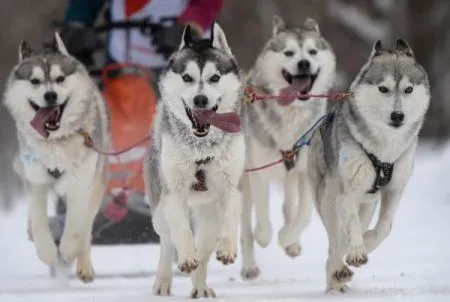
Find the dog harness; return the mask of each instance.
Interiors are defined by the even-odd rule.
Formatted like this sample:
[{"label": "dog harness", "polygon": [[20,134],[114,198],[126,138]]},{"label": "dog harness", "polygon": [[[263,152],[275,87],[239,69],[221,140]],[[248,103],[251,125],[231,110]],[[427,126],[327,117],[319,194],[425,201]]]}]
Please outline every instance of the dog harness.
[{"label": "dog harness", "polygon": [[280,150],[282,157],[285,160],[283,161],[287,171],[289,171],[293,168],[295,167],[296,163],[297,163],[299,150],[298,149],[294,151],[292,150],[286,151]]},{"label": "dog harness", "polygon": [[370,160],[371,161],[376,173],[376,176],[373,184],[372,187],[367,193],[371,194],[375,194],[381,187],[383,187],[388,184],[391,180],[393,172],[394,164],[392,163],[388,163],[382,162],[374,155],[364,150],[366,154]]},{"label": "dog harness", "polygon": [[[367,152],[362,145],[361,147],[364,151],[366,155],[370,160],[375,170],[376,176],[371,188],[367,193],[370,194],[374,194],[379,191],[379,189],[387,185],[391,181],[393,172],[394,164],[392,163],[381,162],[374,154]],[[330,125],[331,125],[333,121],[335,116],[335,112],[332,112],[323,122],[320,127],[320,132],[323,140],[325,133]]]},{"label": "dog harness", "polygon": [[54,178],[55,179],[59,179],[64,172],[59,170],[60,169],[54,168],[56,169],[47,169],[48,174]]},{"label": "dog harness", "polygon": [[207,156],[209,157],[195,161],[196,166],[197,164],[197,169],[195,173],[195,176],[197,180],[197,182],[193,183],[191,187],[192,190],[199,192],[204,192],[208,190],[208,188],[206,182],[206,174],[204,169],[200,169],[198,168],[199,166],[208,164],[215,158],[213,157]]}]

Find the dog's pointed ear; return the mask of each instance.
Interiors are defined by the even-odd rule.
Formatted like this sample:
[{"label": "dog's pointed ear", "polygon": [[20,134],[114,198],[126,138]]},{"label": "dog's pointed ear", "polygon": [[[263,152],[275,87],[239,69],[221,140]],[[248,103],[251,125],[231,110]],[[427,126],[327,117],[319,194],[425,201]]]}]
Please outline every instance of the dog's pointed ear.
[{"label": "dog's pointed ear", "polygon": [[382,53],[383,49],[381,40],[378,40],[373,44],[371,56],[374,57],[380,55]]},{"label": "dog's pointed ear", "polygon": [[31,56],[33,52],[33,50],[31,46],[28,42],[24,40],[24,41],[21,42],[19,46],[19,62],[20,62],[27,58]]},{"label": "dog's pointed ear", "polygon": [[414,57],[414,53],[412,49],[408,43],[403,39],[401,38],[397,38],[396,41],[395,50],[398,52],[400,52],[410,57]]},{"label": "dog's pointed ear", "polygon": [[278,34],[280,32],[286,29],[286,25],[284,21],[280,16],[276,15],[274,15],[273,18],[273,34],[274,36]]},{"label": "dog's pointed ear", "polygon": [[192,34],[192,30],[190,25],[186,25],[184,29],[179,47],[179,50],[183,49],[183,48],[192,43],[193,39]]},{"label": "dog's pointed ear", "polygon": [[231,56],[233,56],[232,52],[228,44],[226,36],[224,32],[218,23],[214,22],[211,31],[212,31],[211,35],[212,43],[212,47],[213,47],[222,51]]},{"label": "dog's pointed ear", "polygon": [[320,33],[320,29],[318,23],[315,19],[311,18],[307,18],[305,21],[304,26],[307,30],[312,31],[316,31],[314,32]]},{"label": "dog's pointed ear", "polygon": [[55,32],[54,36],[53,45],[54,50],[60,53],[65,56],[70,56],[69,52],[68,52],[66,47],[59,33],[60,32]]}]

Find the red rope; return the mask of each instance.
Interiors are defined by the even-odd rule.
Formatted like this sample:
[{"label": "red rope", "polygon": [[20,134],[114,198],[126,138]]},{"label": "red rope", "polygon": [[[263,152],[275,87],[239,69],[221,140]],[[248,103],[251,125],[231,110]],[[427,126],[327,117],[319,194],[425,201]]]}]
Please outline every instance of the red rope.
[{"label": "red rope", "polygon": [[145,136],[145,137],[133,144],[125,148],[119,150],[113,151],[104,151],[97,148],[93,142],[92,139],[88,133],[84,132],[80,132],[81,134],[84,138],[84,143],[87,147],[92,149],[98,153],[102,155],[111,156],[117,156],[122,154],[150,140],[150,135]]},{"label": "red rope", "polygon": [[247,102],[251,104],[257,101],[268,100],[272,99],[275,100],[292,100],[298,98],[326,98],[332,100],[341,100],[346,98],[352,94],[349,92],[340,92],[325,94],[302,94],[280,95],[259,95],[255,92],[253,88],[249,87],[245,91],[247,99]]}]

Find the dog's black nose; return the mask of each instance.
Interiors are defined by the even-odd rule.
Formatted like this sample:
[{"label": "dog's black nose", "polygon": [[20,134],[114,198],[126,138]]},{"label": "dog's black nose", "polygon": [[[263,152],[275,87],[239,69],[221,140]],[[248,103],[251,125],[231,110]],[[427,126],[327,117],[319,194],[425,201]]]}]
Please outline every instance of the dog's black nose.
[{"label": "dog's black nose", "polygon": [[310,66],[310,62],[307,60],[302,60],[298,62],[298,67],[299,71],[309,71]]},{"label": "dog's black nose", "polygon": [[402,123],[404,121],[404,117],[405,117],[404,113],[400,111],[393,111],[391,114],[391,118],[390,116],[393,125],[397,127],[399,127]]},{"label": "dog's black nose", "polygon": [[56,92],[52,91],[47,91],[44,95],[44,99],[49,106],[53,106],[56,105],[57,97],[58,97]]},{"label": "dog's black nose", "polygon": [[194,105],[198,108],[202,108],[202,109],[206,107],[208,103],[209,100],[208,99],[205,95],[198,95],[194,97],[193,102],[194,100]]}]

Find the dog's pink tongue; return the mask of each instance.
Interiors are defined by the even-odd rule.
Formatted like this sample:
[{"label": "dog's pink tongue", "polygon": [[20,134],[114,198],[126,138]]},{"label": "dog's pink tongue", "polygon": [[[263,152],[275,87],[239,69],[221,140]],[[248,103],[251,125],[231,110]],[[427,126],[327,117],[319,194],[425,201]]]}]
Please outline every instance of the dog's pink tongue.
[{"label": "dog's pink tongue", "polygon": [[238,115],[234,112],[222,113],[218,113],[212,110],[197,110],[193,112],[196,118],[196,119],[214,126],[226,132],[234,133],[240,131],[240,119]]},{"label": "dog's pink tongue", "polygon": [[44,108],[40,108],[36,113],[34,117],[30,122],[31,126],[40,134],[45,138],[48,138],[49,134],[49,133],[45,128],[45,123],[55,114],[58,109],[57,107],[48,107]]},{"label": "dog's pink tongue", "polygon": [[298,78],[294,78],[291,85],[284,88],[280,90],[280,95],[284,97],[278,100],[278,103],[283,106],[285,106],[289,105],[297,98],[299,94],[304,94],[308,91],[311,84],[311,80],[310,77],[302,77]]}]

